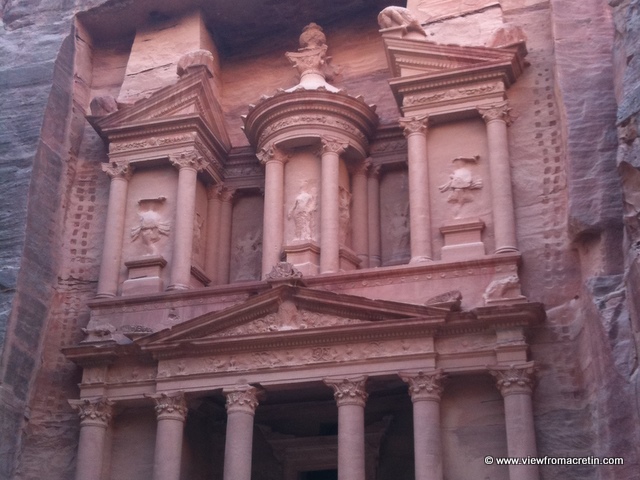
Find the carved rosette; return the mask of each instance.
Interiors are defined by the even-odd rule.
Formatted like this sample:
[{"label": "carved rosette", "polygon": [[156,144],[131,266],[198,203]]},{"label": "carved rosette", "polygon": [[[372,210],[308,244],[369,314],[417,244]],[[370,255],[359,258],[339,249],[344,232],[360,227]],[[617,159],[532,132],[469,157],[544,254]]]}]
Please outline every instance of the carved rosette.
[{"label": "carved rosette", "polygon": [[504,121],[507,125],[511,125],[513,120],[510,115],[511,108],[509,106],[507,101],[505,101],[500,103],[488,106],[481,106],[477,107],[478,111],[481,115],[486,123],[494,121]]},{"label": "carved rosette", "polygon": [[242,386],[231,389],[222,390],[226,397],[226,409],[228,414],[235,413],[244,413],[253,416],[258,405],[257,392],[257,388],[246,385],[248,386]]},{"label": "carved rosette", "polygon": [[101,164],[102,171],[106,173],[112,180],[116,179],[123,179],[127,181],[131,179],[132,173],[132,168],[128,161],[124,160],[120,160]]},{"label": "carved rosette", "polygon": [[189,168],[193,169],[197,171],[203,171],[206,167],[206,162],[204,158],[198,152],[194,150],[186,151],[170,155],[170,160],[173,165],[179,169],[185,168]]},{"label": "carved rosette", "polygon": [[426,135],[428,130],[428,115],[421,115],[423,116],[406,117],[400,118],[399,121],[400,124],[403,128],[403,133],[405,137],[415,134],[419,134]]},{"label": "carved rosette", "polygon": [[69,404],[77,411],[82,426],[92,426],[107,427],[113,416],[113,408],[114,402],[104,397],[91,399],[69,400]]},{"label": "carved rosette", "polygon": [[155,410],[158,420],[169,419],[184,421],[186,420],[187,412],[188,411],[186,401],[183,392],[179,391],[180,392],[165,393],[161,393],[147,396],[155,401]]},{"label": "carved rosette", "polygon": [[503,397],[514,394],[522,394],[531,395],[532,393],[535,381],[535,369],[533,361],[523,365],[497,366],[492,366],[488,367],[489,373],[495,378],[497,387],[500,391]]},{"label": "carved rosette", "polygon": [[267,163],[272,161],[277,162],[284,164],[288,161],[290,157],[289,153],[273,145],[267,145],[260,150],[256,155],[261,164],[266,165]]},{"label": "carved rosette", "polygon": [[322,153],[333,153],[337,155],[341,155],[345,152],[349,145],[349,143],[336,138],[327,136],[323,136],[321,140],[322,148]]},{"label": "carved rosette", "polygon": [[341,405],[357,405],[364,408],[368,395],[365,388],[367,377],[365,376],[355,378],[335,379],[325,379],[324,383],[334,389],[334,397],[339,408]]},{"label": "carved rosette", "polygon": [[441,370],[435,370],[430,372],[404,373],[400,373],[400,377],[409,385],[409,392],[414,403],[420,401],[434,401],[439,402],[443,391],[442,383],[445,376]]}]

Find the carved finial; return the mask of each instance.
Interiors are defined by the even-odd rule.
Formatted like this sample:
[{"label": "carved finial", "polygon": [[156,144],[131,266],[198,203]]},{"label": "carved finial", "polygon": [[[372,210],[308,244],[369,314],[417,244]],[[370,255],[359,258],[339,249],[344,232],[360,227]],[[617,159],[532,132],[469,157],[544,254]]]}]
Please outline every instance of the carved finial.
[{"label": "carved finial", "polygon": [[413,32],[415,32],[415,38],[426,37],[426,34],[419,22],[407,8],[395,6],[389,6],[382,10],[378,16],[378,23],[382,33],[399,31],[403,37]]},{"label": "carved finial", "polygon": [[177,74],[180,78],[198,67],[204,67],[210,76],[213,76],[214,72],[214,59],[213,55],[209,50],[200,49],[188,53],[184,55],[179,59],[177,67]]},{"label": "carved finial", "polygon": [[289,284],[294,285],[302,283],[303,274],[295,268],[293,264],[286,262],[279,262],[278,264],[274,265],[270,273],[266,275],[265,280],[270,283],[285,284]]},{"label": "carved finial", "polygon": [[326,36],[324,35],[322,27],[312,22],[304,27],[302,32],[299,38],[299,44],[302,49],[309,49],[320,48],[326,45]]}]

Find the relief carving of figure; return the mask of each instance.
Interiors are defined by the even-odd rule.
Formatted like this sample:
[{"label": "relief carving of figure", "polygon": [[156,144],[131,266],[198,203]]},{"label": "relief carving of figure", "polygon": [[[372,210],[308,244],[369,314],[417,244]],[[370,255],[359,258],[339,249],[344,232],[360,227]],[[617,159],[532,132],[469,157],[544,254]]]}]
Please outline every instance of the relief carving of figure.
[{"label": "relief carving of figure", "polygon": [[347,245],[350,238],[350,215],[351,193],[342,187],[339,187],[339,243],[343,245]]},{"label": "relief carving of figure", "polygon": [[288,218],[293,219],[295,228],[295,234],[294,241],[303,240],[311,240],[315,231],[315,227],[317,207],[317,189],[309,186],[309,182],[305,182],[302,186],[293,206],[288,213]]},{"label": "relief carving of figure", "polygon": [[387,217],[386,228],[387,238],[391,239],[391,254],[393,258],[408,252],[410,248],[410,222],[409,205],[397,204],[391,208]]},{"label": "relief carving of figure", "polygon": [[439,187],[440,192],[450,192],[446,202],[454,204],[454,216],[457,217],[465,204],[474,201],[472,190],[482,189],[483,184],[482,179],[478,177],[474,177],[468,165],[477,163],[479,156],[471,157],[458,157],[453,160],[454,166],[454,171],[449,177],[449,181]]},{"label": "relief carving of figure", "polygon": [[200,253],[201,249],[202,229],[204,224],[204,220],[200,214],[196,212],[194,220],[193,232],[193,236],[192,255],[196,258]]},{"label": "relief carving of figure", "polygon": [[381,30],[392,28],[402,28],[406,31],[414,31],[425,35],[424,30],[417,19],[413,15],[409,9],[396,6],[389,6],[381,11],[378,16],[378,23]]},{"label": "relief carving of figure", "polygon": [[138,225],[131,229],[132,242],[136,241],[140,238],[145,251],[145,255],[159,255],[157,243],[161,240],[163,236],[168,236],[170,231],[170,223],[162,220],[162,216],[158,210],[165,200],[164,196],[157,199],[144,199],[139,201],[139,221]]},{"label": "relief carving of figure", "polygon": [[262,234],[260,230],[252,232],[248,232],[236,242],[235,247],[236,274],[235,279],[239,281],[242,280],[254,280],[259,278],[259,273],[261,256],[262,238]]}]

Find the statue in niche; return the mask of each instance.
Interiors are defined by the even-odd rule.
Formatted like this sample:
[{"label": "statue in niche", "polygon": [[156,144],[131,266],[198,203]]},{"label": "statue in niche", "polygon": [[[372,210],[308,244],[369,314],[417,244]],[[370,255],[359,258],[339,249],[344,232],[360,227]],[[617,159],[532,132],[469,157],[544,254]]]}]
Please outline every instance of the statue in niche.
[{"label": "statue in niche", "polygon": [[259,278],[259,272],[261,256],[262,236],[261,231],[258,230],[253,232],[248,232],[238,239],[234,247],[235,251],[236,274],[235,281],[246,280],[254,280]]},{"label": "statue in niche", "polygon": [[192,256],[197,257],[200,253],[201,249],[202,229],[204,224],[204,220],[200,214],[196,212],[195,214],[193,230],[193,235]]},{"label": "statue in niche", "polygon": [[350,215],[351,193],[341,186],[339,189],[339,243],[343,245],[347,245],[350,238]]},{"label": "statue in niche", "polygon": [[482,188],[483,184],[482,179],[478,177],[474,177],[469,166],[477,163],[480,157],[477,155],[473,157],[458,157],[453,160],[454,168],[453,172],[449,177],[449,181],[439,187],[440,192],[450,192],[446,202],[453,204],[454,208],[454,217],[458,218],[464,205],[473,201],[474,199],[472,191]]},{"label": "statue in niche", "polygon": [[410,250],[410,238],[409,207],[408,202],[406,205],[400,204],[396,204],[391,208],[389,208],[389,212],[386,230],[387,236],[391,243],[391,254],[392,258],[402,255]]},{"label": "statue in niche", "polygon": [[315,227],[317,207],[317,189],[311,186],[309,181],[305,181],[300,189],[300,193],[297,195],[293,206],[288,213],[288,219],[293,219],[295,228],[294,241],[311,240],[315,231]]},{"label": "statue in niche", "polygon": [[140,239],[146,255],[159,255],[158,244],[163,236],[168,236],[170,231],[170,223],[163,220],[159,211],[167,197],[161,197],[154,199],[143,199],[138,201],[139,209],[138,215],[139,217],[139,224],[131,229],[132,243]]}]

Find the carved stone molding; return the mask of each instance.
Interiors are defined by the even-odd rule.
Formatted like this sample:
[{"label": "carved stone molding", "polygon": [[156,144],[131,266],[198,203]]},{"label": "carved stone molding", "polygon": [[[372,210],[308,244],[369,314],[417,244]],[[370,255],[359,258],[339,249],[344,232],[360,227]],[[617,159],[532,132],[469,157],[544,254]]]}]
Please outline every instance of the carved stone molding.
[{"label": "carved stone molding", "polygon": [[422,401],[440,401],[443,390],[442,382],[445,376],[441,370],[434,370],[429,372],[420,371],[415,373],[403,372],[399,374],[403,381],[409,384],[409,392],[413,402]]},{"label": "carved stone molding", "polygon": [[365,387],[367,376],[363,376],[359,377],[338,379],[325,379],[324,383],[334,389],[334,397],[339,408],[341,405],[357,405],[363,407],[365,406],[368,396]]},{"label": "carved stone molding", "polygon": [[171,419],[185,421],[187,413],[187,406],[183,391],[179,391],[177,392],[167,393],[163,392],[158,394],[148,395],[148,397],[154,400],[156,404],[154,408],[157,416],[157,420],[166,419]]},{"label": "carved stone molding", "polygon": [[113,416],[113,408],[114,402],[104,397],[99,398],[74,400],[69,400],[69,404],[77,411],[82,425],[90,425],[103,427],[107,427]]},{"label": "carved stone molding", "polygon": [[128,161],[124,160],[119,161],[114,161],[106,163],[101,164],[102,171],[106,173],[111,179],[120,178],[129,181],[132,175],[132,168]]},{"label": "carved stone molding", "polygon": [[400,118],[399,121],[400,124],[403,128],[403,134],[407,137],[413,134],[417,134],[417,133],[426,135],[428,128],[428,115],[421,115],[423,116],[406,117]]},{"label": "carved stone molding", "polygon": [[333,137],[325,136],[321,139],[323,153],[334,153],[338,155],[342,155],[346,150],[349,145],[348,142],[343,141]]},{"label": "carved stone molding", "polygon": [[488,106],[481,106],[477,107],[478,111],[481,115],[486,123],[493,121],[502,121],[509,125],[514,121],[510,115],[511,109],[507,101],[505,101],[500,103]]},{"label": "carved stone molding", "polygon": [[230,389],[224,389],[223,392],[226,397],[226,409],[228,414],[234,413],[238,412],[248,414],[253,416],[258,405],[257,393],[257,389],[248,385],[244,386],[240,386]]},{"label": "carved stone molding", "polygon": [[503,397],[514,394],[524,394],[531,395],[532,393],[535,381],[535,369],[533,361],[523,365],[495,366],[488,366],[489,373],[496,379],[496,385]]},{"label": "carved stone molding", "polygon": [[256,155],[261,164],[265,165],[271,161],[279,162],[284,164],[288,161],[290,157],[289,153],[273,145],[267,145],[258,152],[257,151]]},{"label": "carved stone molding", "polygon": [[267,281],[274,281],[279,282],[300,279],[303,277],[303,274],[295,268],[293,264],[286,262],[279,262],[278,264],[274,265],[270,273],[265,276]]},{"label": "carved stone molding", "polygon": [[184,168],[191,168],[197,171],[202,171],[206,166],[206,162],[200,154],[194,150],[186,151],[170,155],[170,159],[171,163],[179,169]]}]

